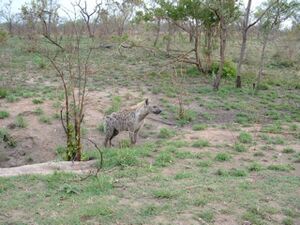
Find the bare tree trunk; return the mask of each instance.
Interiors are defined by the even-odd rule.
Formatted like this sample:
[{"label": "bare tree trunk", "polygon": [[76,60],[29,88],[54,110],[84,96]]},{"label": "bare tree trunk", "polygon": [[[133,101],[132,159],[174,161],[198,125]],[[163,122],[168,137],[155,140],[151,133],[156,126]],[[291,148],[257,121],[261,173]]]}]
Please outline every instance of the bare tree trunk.
[{"label": "bare tree trunk", "polygon": [[266,47],[268,40],[268,34],[266,34],[264,38],[262,49],[260,60],[259,70],[257,78],[256,91],[258,91],[262,75],[264,66],[265,52]]},{"label": "bare tree trunk", "polygon": [[160,25],[161,21],[162,20],[158,19],[157,24],[156,34],[154,43],[154,47],[156,47],[159,37],[160,33]]},{"label": "bare tree trunk", "polygon": [[222,75],[223,75],[223,70],[225,58],[226,37],[226,24],[225,20],[224,15],[221,15],[220,18],[220,60],[219,69],[217,74],[214,80],[213,85],[214,90],[218,90],[219,88],[220,83]]},{"label": "bare tree trunk", "polygon": [[200,56],[199,51],[199,41],[201,38],[201,33],[198,29],[197,23],[196,25],[194,33],[195,31],[194,35],[195,34],[194,38],[195,42],[194,44],[195,50],[194,48],[195,52],[196,63],[197,69],[201,72],[203,72],[203,69]]},{"label": "bare tree trunk", "polygon": [[167,53],[169,54],[171,43],[171,41],[172,37],[171,39],[172,33],[172,24],[169,20],[168,22],[168,34],[166,48]]},{"label": "bare tree trunk", "polygon": [[241,68],[243,61],[245,53],[246,47],[247,37],[247,33],[249,28],[248,25],[250,13],[251,6],[252,0],[248,0],[247,9],[246,7],[246,12],[243,23],[243,27],[242,42],[240,53],[240,55],[237,67],[237,73],[236,84],[236,88],[240,88],[242,87],[241,76]]},{"label": "bare tree trunk", "polygon": [[193,26],[191,22],[189,22],[190,29],[189,34],[189,39],[190,43],[192,43],[194,39],[194,30]]},{"label": "bare tree trunk", "polygon": [[211,67],[211,63],[213,62],[211,62],[212,46],[212,29],[210,28],[209,27],[206,31],[205,39],[206,51],[205,49],[206,62],[206,66],[205,71],[208,71]]}]

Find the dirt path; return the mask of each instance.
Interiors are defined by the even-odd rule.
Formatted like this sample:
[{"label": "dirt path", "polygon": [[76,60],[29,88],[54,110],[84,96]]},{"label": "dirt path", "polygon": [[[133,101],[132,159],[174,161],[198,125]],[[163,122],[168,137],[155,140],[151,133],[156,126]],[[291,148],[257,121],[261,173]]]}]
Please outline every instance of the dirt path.
[{"label": "dirt path", "polygon": [[18,167],[4,168],[0,168],[0,177],[6,177],[11,176],[40,174],[43,175],[51,174],[59,171],[76,173],[77,174],[81,174],[88,173],[97,169],[95,167],[96,160],[90,160],[92,161],[74,162],[69,162],[65,161],[59,162],[50,162],[35,164],[22,166]]}]

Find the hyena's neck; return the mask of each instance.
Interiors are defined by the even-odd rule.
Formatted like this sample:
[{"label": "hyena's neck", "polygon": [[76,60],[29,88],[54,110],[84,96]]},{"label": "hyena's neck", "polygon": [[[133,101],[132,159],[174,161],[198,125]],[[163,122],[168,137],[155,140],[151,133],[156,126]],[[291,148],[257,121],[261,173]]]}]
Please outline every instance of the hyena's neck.
[{"label": "hyena's neck", "polygon": [[145,119],[145,117],[150,113],[148,112],[141,112],[143,113],[138,113],[137,116],[138,123],[139,122]]}]

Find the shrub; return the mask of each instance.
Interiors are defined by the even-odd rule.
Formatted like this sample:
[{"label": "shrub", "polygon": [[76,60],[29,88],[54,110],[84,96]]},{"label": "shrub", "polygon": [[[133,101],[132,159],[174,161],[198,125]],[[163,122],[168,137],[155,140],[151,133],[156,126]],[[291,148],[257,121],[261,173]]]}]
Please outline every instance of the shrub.
[{"label": "shrub", "polygon": [[209,141],[205,140],[199,140],[195,141],[192,145],[192,147],[201,148],[208,147],[209,145]]},{"label": "shrub", "polygon": [[43,102],[43,100],[41,99],[34,99],[32,100],[33,104],[42,104]]},{"label": "shrub", "polygon": [[295,152],[295,150],[291,148],[284,148],[282,152],[288,154],[290,154]]},{"label": "shrub", "polygon": [[243,152],[247,151],[246,147],[242,144],[240,143],[235,143],[234,148],[235,151],[239,152]]},{"label": "shrub", "polygon": [[[231,78],[236,77],[236,73],[237,73],[235,65],[234,66],[233,62],[226,61],[224,64],[223,68],[223,72],[222,77],[225,78]],[[213,64],[212,62],[211,70],[211,74],[217,74],[219,69],[219,63],[214,62]]]},{"label": "shrub", "polygon": [[229,161],[231,157],[231,156],[226,153],[218,153],[215,158],[216,161]]},{"label": "shrub", "polygon": [[21,116],[17,116],[15,121],[15,125],[20,128],[25,128],[27,125],[27,123],[25,119],[23,119],[25,118]]},{"label": "shrub", "polygon": [[238,138],[240,139],[238,140],[242,143],[251,143],[252,141],[252,135],[249,133],[245,132],[241,132]]},{"label": "shrub", "polygon": [[37,65],[39,69],[44,69],[46,67],[46,63],[45,63],[44,59],[37,55],[36,54],[33,58],[34,65],[35,63]]},{"label": "shrub", "polygon": [[9,113],[6,111],[0,111],[0,119],[3,119],[9,117]]},{"label": "shrub", "polygon": [[8,95],[8,91],[4,88],[0,87],[0,99],[3,98],[4,98]]},{"label": "shrub", "polygon": [[154,165],[162,167],[166,167],[167,166],[171,163],[173,162],[173,158],[171,153],[166,151],[165,151],[163,152],[162,152],[157,156],[155,160]]},{"label": "shrub", "polygon": [[112,99],[112,106],[108,109],[105,111],[106,116],[107,115],[108,115],[114,112],[116,112],[120,110],[121,104],[122,101],[120,96],[114,96]]},{"label": "shrub", "polygon": [[8,37],[8,36],[7,32],[4,31],[0,29],[0,44],[1,44],[5,43]]},{"label": "shrub", "polygon": [[195,131],[205,130],[207,127],[207,125],[203,124],[197,124],[193,125],[192,129]]}]

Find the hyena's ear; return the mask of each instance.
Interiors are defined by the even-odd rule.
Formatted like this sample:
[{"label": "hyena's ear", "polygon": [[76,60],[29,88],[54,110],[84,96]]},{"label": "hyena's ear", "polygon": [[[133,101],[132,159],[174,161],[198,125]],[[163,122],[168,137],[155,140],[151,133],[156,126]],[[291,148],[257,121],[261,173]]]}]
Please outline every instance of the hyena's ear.
[{"label": "hyena's ear", "polygon": [[145,104],[148,105],[149,103],[149,99],[147,97],[145,100]]}]

